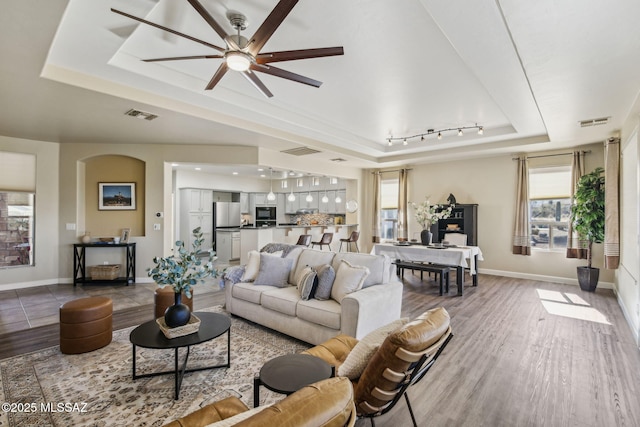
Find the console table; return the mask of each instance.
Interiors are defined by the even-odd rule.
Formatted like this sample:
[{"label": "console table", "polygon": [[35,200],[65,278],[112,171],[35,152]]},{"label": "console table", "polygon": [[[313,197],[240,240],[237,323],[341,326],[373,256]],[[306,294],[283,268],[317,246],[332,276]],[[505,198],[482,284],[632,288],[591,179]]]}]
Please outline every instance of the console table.
[{"label": "console table", "polygon": [[[91,243],[79,243],[74,245],[74,287],[79,283],[126,283],[127,285],[135,282],[136,245],[136,243],[113,243],[109,244]],[[86,263],[86,248],[113,248],[115,247],[126,248],[126,266],[123,277],[119,277],[113,280],[93,280],[87,276]]]}]

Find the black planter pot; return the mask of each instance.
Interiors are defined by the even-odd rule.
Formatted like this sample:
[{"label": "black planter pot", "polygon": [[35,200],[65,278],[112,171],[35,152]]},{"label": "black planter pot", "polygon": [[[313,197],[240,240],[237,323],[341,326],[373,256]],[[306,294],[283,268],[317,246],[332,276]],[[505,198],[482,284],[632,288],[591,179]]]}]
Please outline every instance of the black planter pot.
[{"label": "black planter pot", "polygon": [[590,268],[586,266],[577,267],[577,272],[578,280],[580,287],[583,291],[594,292],[597,286],[599,278],[599,268]]},{"label": "black planter pot", "polygon": [[191,314],[188,306],[181,303],[181,293],[175,293],[175,301],[174,305],[168,307],[164,315],[165,323],[169,328],[173,328],[186,325],[190,321]]}]

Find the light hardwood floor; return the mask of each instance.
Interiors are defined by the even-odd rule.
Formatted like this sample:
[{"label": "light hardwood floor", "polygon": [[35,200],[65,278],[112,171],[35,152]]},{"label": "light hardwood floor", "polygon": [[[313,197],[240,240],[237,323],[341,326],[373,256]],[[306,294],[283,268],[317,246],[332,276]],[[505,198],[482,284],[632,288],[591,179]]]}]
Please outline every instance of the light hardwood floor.
[{"label": "light hardwood floor", "polygon": [[[596,293],[584,293],[574,286],[482,275],[478,288],[465,287],[465,297],[450,296],[440,297],[435,282],[421,283],[419,276],[406,272],[403,316],[414,317],[432,307],[443,306],[450,312],[454,337],[432,369],[422,381],[408,391],[419,426],[640,426],[640,355],[612,291],[599,289]],[[58,325],[50,325],[0,336],[0,358],[58,344]],[[148,321],[153,306],[149,305],[121,310],[114,314],[114,328],[118,329]],[[405,403],[402,399],[391,412],[376,419],[376,426],[410,426],[411,422]],[[195,301],[197,308],[224,303],[224,295],[221,291],[203,295]],[[369,426],[369,420],[358,420],[357,427]],[[564,315],[550,313],[545,306],[555,312],[563,308]],[[582,318],[593,318],[607,323]]]}]

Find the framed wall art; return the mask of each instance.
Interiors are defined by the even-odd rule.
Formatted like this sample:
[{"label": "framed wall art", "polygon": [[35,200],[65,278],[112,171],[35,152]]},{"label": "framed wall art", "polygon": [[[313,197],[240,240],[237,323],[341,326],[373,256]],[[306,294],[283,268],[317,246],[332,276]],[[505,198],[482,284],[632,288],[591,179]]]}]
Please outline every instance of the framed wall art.
[{"label": "framed wall art", "polygon": [[136,210],[135,183],[99,183],[99,210]]},{"label": "framed wall art", "polygon": [[120,243],[127,243],[129,242],[130,234],[130,228],[126,228],[122,229],[120,240]]}]

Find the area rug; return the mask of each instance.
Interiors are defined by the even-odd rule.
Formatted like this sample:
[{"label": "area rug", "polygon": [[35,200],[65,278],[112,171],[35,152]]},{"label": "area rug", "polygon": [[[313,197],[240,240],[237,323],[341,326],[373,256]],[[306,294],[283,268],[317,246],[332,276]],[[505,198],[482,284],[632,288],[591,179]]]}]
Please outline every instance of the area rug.
[{"label": "area rug", "polygon": [[[299,352],[309,347],[307,344],[242,319],[232,317],[231,336],[231,367],[200,371],[186,374],[182,383],[179,400],[174,400],[174,375],[166,375],[132,380],[132,346],[128,338],[133,327],[113,332],[113,342],[102,349],[79,355],[63,355],[58,346],[0,361],[0,398],[11,405],[0,410],[0,426],[161,426],[212,402],[232,395],[238,397],[249,407],[253,407],[253,379],[265,362],[276,356]],[[227,351],[226,334],[215,339],[191,348],[188,368],[221,364],[225,362]],[[138,374],[173,369],[173,350],[138,349],[136,361]],[[270,404],[284,397],[262,387],[260,391],[261,404]],[[220,306],[201,311],[225,312]],[[182,349],[180,355],[182,360],[186,351]]]}]

